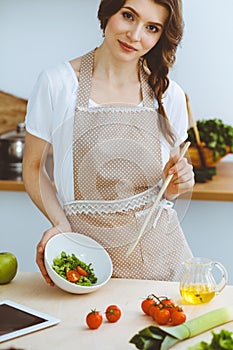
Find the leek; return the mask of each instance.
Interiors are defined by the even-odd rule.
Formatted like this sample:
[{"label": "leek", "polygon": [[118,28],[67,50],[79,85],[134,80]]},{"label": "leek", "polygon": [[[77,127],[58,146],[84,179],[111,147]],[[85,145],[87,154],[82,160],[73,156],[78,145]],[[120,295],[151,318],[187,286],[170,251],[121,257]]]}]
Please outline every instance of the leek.
[{"label": "leek", "polygon": [[169,327],[161,326],[159,327],[150,325],[152,326],[147,327],[140,331],[130,339],[130,343],[135,344],[137,349],[146,350],[165,350],[169,349],[178,342],[195,336],[213,328],[225,323],[229,322],[233,320],[233,304],[232,306],[217,309],[204,314],[194,319],[188,321],[178,326]]}]

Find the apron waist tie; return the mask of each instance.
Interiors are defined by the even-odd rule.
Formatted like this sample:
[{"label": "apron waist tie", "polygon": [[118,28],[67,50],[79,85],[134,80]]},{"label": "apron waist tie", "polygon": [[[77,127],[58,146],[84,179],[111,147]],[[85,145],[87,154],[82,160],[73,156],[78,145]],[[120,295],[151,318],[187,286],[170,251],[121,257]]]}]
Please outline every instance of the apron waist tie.
[{"label": "apron waist tie", "polygon": [[127,198],[120,199],[114,200],[78,200],[70,202],[64,203],[64,210],[67,215],[80,214],[84,213],[85,214],[106,213],[104,214],[123,213],[129,210],[134,210],[141,211],[140,208],[142,208],[146,205],[151,204],[155,201],[157,194],[159,190],[159,184],[149,189],[140,193]]},{"label": "apron waist tie", "polygon": [[[173,207],[174,205],[174,203],[165,199],[162,199],[159,203],[157,207],[158,210],[153,223],[152,225],[154,229],[155,228],[159,219],[163,209],[168,209]],[[135,212],[136,217],[148,216],[147,215],[152,207],[150,207],[143,210],[136,213]]]}]

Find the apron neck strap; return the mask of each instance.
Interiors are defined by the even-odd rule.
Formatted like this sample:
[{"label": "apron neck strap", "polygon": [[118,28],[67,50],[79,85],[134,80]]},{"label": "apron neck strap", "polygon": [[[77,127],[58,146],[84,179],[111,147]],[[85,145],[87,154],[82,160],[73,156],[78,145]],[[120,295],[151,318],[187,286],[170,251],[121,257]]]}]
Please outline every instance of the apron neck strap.
[{"label": "apron neck strap", "polygon": [[141,63],[140,64],[140,72],[139,70],[140,75],[140,79],[142,92],[143,102],[144,107],[155,108],[154,101],[154,95],[153,91],[148,82],[148,75],[145,71]]},{"label": "apron neck strap", "polygon": [[[94,50],[93,50],[81,57],[81,65],[80,69],[79,84],[77,104],[79,106],[88,107],[89,103],[91,88],[91,84],[93,72],[94,60]],[[141,63],[139,66],[139,73],[141,85],[143,101],[144,107],[154,108],[154,95],[152,90],[148,83],[148,75],[143,68]]]},{"label": "apron neck strap", "polygon": [[78,106],[88,107],[89,105],[89,101],[91,89],[91,84],[93,72],[94,60],[94,50],[93,50],[88,53],[83,56],[82,55],[81,62],[79,80],[78,96],[77,103]]}]

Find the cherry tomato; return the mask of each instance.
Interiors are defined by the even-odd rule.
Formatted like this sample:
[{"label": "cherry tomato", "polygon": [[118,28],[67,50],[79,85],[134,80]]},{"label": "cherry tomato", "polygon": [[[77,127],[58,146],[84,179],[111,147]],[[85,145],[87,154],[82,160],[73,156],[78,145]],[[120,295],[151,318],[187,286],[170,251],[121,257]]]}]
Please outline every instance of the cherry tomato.
[{"label": "cherry tomato", "polygon": [[111,305],[107,307],[105,313],[107,320],[112,323],[116,322],[120,319],[121,315],[121,309],[116,305]]},{"label": "cherry tomato", "polygon": [[157,304],[155,301],[154,304],[150,306],[149,311],[149,315],[153,318],[154,317],[154,313],[156,309],[160,308],[160,304]]},{"label": "cherry tomato", "polygon": [[144,313],[148,315],[149,315],[149,310],[150,306],[155,304],[155,303],[154,299],[153,299],[149,297],[148,298],[143,300],[141,303],[141,308]]},{"label": "cherry tomato", "polygon": [[182,306],[181,308],[179,305],[174,305],[174,307],[168,309],[170,313],[171,317],[173,313],[178,311],[181,312],[179,311],[183,312]]},{"label": "cherry tomato", "polygon": [[95,329],[99,328],[102,323],[103,319],[103,318],[99,311],[94,310],[90,310],[92,311],[88,313],[86,317],[86,322],[87,326],[91,329]]},{"label": "cherry tomato", "polygon": [[69,270],[66,272],[66,276],[69,281],[73,283],[77,282],[77,280],[78,282],[80,278],[80,274],[75,270]]},{"label": "cherry tomato", "polygon": [[170,316],[171,315],[173,311],[177,309],[177,308],[174,302],[170,299],[163,299],[165,300],[161,300],[161,304],[162,304],[164,308],[170,312]]},{"label": "cherry tomato", "polygon": [[171,321],[173,325],[178,325],[184,323],[186,320],[186,316],[184,312],[182,311],[177,311],[177,310],[173,312],[171,316]]},{"label": "cherry tomato", "polygon": [[170,312],[166,309],[165,308],[161,308],[157,307],[154,312],[153,317],[154,320],[160,325],[164,325],[168,323],[169,322],[171,315],[170,317]]},{"label": "cherry tomato", "polygon": [[77,269],[76,267],[78,273],[82,276],[87,277],[88,275],[88,274],[82,267],[78,266],[77,265]]},{"label": "cherry tomato", "polygon": [[162,299],[161,301],[162,305],[167,306],[169,307],[167,308],[171,308],[175,306],[175,303],[170,299]]}]

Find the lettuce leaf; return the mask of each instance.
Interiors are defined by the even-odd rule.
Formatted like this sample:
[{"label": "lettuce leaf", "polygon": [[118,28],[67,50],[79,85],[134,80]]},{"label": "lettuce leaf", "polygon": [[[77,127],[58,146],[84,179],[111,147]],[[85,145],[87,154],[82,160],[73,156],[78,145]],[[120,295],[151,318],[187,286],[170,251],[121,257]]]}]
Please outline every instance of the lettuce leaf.
[{"label": "lettuce leaf", "polygon": [[220,332],[221,333],[215,333],[214,331],[210,332],[212,333],[212,339],[210,343],[209,344],[203,341],[193,346],[188,348],[188,350],[233,350],[233,333],[227,330],[222,329]]}]

